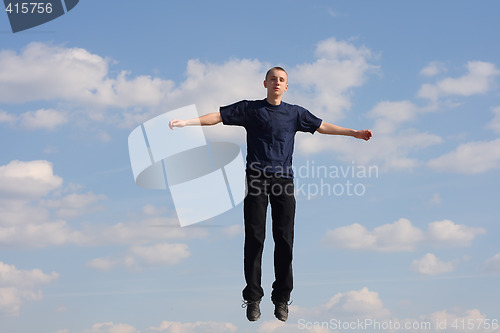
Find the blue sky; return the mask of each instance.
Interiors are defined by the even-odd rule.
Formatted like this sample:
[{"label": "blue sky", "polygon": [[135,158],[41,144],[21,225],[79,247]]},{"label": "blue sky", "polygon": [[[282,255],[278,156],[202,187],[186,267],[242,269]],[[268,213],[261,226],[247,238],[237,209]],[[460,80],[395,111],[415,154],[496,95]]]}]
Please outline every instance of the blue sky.
[{"label": "blue sky", "polygon": [[[494,1],[356,1],[254,1],[250,2],[208,1],[106,1],[86,0],[55,21],[13,35],[6,14],[0,15],[0,325],[5,332],[93,333],[198,332],[341,332],[334,323],[372,320],[385,324],[431,324],[432,331],[454,331],[470,322],[474,331],[499,332],[498,283],[500,268],[498,197],[500,158],[500,48],[497,42],[499,4]],[[193,227],[179,228],[170,192],[142,189],[134,184],[126,140],[133,129],[152,117],[194,103],[202,115],[239,100],[264,98],[263,77],[269,66],[282,65],[289,71],[290,86],[284,101],[300,104],[323,119],[346,127],[373,129],[373,139],[366,143],[350,138],[297,134],[293,164],[304,172],[296,180],[298,191],[294,266],[295,282],[289,319],[285,325],[274,318],[269,297],[272,280],[272,239],[267,237],[263,266],[264,297],[261,320],[249,324],[240,306],[243,277],[242,205]],[[244,131],[219,125],[204,129],[208,140],[236,142],[245,153]],[[319,176],[312,171],[329,170]]]}]

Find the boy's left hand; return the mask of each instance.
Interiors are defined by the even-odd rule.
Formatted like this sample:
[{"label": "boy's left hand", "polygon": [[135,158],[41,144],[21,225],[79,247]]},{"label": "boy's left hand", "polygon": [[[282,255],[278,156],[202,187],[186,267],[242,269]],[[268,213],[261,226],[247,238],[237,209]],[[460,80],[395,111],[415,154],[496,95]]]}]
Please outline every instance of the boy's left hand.
[{"label": "boy's left hand", "polygon": [[369,130],[360,130],[356,132],[355,138],[362,139],[366,141],[368,141],[372,136],[373,135],[371,131]]}]

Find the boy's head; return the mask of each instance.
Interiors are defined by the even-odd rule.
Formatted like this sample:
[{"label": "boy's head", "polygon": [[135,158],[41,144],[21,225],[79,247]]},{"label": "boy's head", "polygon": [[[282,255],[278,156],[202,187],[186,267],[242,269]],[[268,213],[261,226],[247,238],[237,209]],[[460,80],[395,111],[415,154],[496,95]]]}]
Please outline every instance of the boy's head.
[{"label": "boy's head", "polygon": [[284,83],[287,83],[288,79],[288,75],[286,71],[282,67],[276,66],[268,70],[265,77],[266,82],[268,78],[271,73],[276,71],[278,72],[282,72],[284,73],[286,78],[286,82]]},{"label": "boy's head", "polygon": [[280,99],[283,94],[288,88],[288,76],[286,72],[283,68],[279,67],[274,67],[269,69],[266,75],[264,82],[264,87],[267,89],[268,93],[267,92],[268,97],[278,98]]}]

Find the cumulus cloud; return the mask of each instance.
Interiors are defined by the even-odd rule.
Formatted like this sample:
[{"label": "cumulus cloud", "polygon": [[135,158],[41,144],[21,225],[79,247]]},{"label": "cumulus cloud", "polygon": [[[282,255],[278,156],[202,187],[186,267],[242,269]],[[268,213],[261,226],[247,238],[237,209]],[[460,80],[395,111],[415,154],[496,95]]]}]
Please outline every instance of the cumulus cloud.
[{"label": "cumulus cloud", "polygon": [[31,130],[44,129],[48,130],[52,130],[68,122],[68,119],[65,113],[52,109],[38,109],[40,110],[26,112],[21,114],[17,120],[21,127]]},{"label": "cumulus cloud", "polygon": [[450,220],[431,222],[428,226],[427,234],[429,241],[438,246],[469,246],[476,237],[477,236],[486,233],[485,229],[481,227],[469,227],[465,225],[459,225]]},{"label": "cumulus cloud", "polygon": [[39,286],[49,284],[57,280],[60,274],[54,272],[47,274],[38,269],[28,270],[20,270],[13,265],[10,265],[0,262],[0,314],[8,316],[14,316],[18,315],[22,306],[25,301],[37,301],[43,299],[43,294],[38,288]]},{"label": "cumulus cloud", "polygon": [[442,198],[440,194],[438,193],[434,193],[429,201],[430,204],[432,205],[439,206],[441,204],[442,200]]},{"label": "cumulus cloud", "polygon": [[371,232],[365,227],[357,223],[327,231],[323,240],[328,246],[357,250],[364,250],[384,252],[413,251],[419,244],[428,243],[436,247],[445,246],[469,246],[477,236],[486,232],[484,228],[474,227],[470,227],[463,225],[458,225],[449,220],[439,221],[430,223],[426,232],[416,227],[407,219],[402,218],[391,224],[387,224],[377,227]]},{"label": "cumulus cloud", "polygon": [[329,243],[336,247],[360,250],[372,250],[384,252],[403,251],[410,251],[414,249],[416,244],[420,243],[424,237],[424,233],[419,229],[413,226],[409,220],[405,219],[401,219],[391,224],[387,224],[376,228],[371,232],[365,227],[357,223],[332,230],[327,231],[325,238],[326,243]]},{"label": "cumulus cloud", "polygon": [[375,123],[373,127],[374,132],[381,134],[390,134],[396,132],[396,131],[402,123],[408,122],[415,119],[418,114],[427,111],[424,109],[420,108],[410,101],[382,101],[377,104],[368,114],[369,117],[375,119]]},{"label": "cumulus cloud", "polygon": [[411,268],[416,272],[423,275],[437,275],[451,272],[455,271],[457,265],[456,261],[447,262],[443,262],[437,258],[434,254],[428,253],[418,260],[417,259],[412,261]]},{"label": "cumulus cloud", "polygon": [[500,106],[498,106],[494,108],[493,107],[492,112],[494,116],[492,120],[487,126],[489,128],[493,130],[494,132],[499,133],[500,133]]},{"label": "cumulus cloud", "polygon": [[[482,324],[486,322],[487,316],[483,314],[477,309],[469,309],[471,310],[459,311],[456,310],[452,311],[448,310],[436,311],[429,315],[423,316],[423,320],[432,322],[432,328],[435,328],[435,332],[441,332],[443,327],[457,331],[470,332],[470,331],[493,332],[498,332],[498,327],[490,327],[488,328]],[[474,325],[473,329],[470,329],[466,326],[470,323]],[[444,323],[447,326],[443,326]],[[451,327],[454,325],[455,323],[455,327]]]},{"label": "cumulus cloud", "polygon": [[[306,106],[321,118],[331,121],[335,121],[342,118],[351,105],[350,99],[353,88],[361,86],[366,81],[368,73],[376,71],[378,67],[369,62],[375,57],[371,50],[363,46],[358,47],[351,43],[331,38],[318,42],[315,52],[316,62],[299,65],[289,70],[289,76],[291,80],[288,98],[297,103]],[[294,85],[300,87],[294,89]]]},{"label": "cumulus cloud", "polygon": [[477,174],[500,168],[500,138],[492,141],[481,141],[465,143],[460,145],[453,151],[431,160],[427,164],[428,167],[437,171],[442,171],[466,174]]},{"label": "cumulus cloud", "polygon": [[[313,153],[327,150],[334,151],[339,158],[345,161],[350,161],[354,160],[361,164],[380,163],[383,169],[412,169],[426,163],[411,155],[429,147],[443,143],[443,139],[438,135],[420,131],[410,126],[421,115],[439,110],[443,103],[437,103],[441,98],[451,96],[468,96],[485,93],[492,89],[496,78],[500,73],[494,64],[476,61],[467,63],[467,72],[464,76],[457,78],[446,78],[434,84],[424,84],[418,93],[419,97],[427,99],[430,103],[424,106],[419,106],[410,100],[396,101],[382,101],[378,103],[367,113],[367,117],[374,120],[373,130],[374,136],[370,143],[365,145],[350,138],[339,138],[335,141],[339,143],[334,145],[318,136],[304,136],[297,144],[299,151]],[[499,146],[497,140],[489,142],[482,142],[465,144],[459,147],[456,151],[429,161],[427,165],[437,170],[449,170],[468,173],[476,173],[495,168],[500,164],[500,158],[494,145]],[[420,73],[427,76],[434,76],[443,70],[439,63],[432,63]],[[497,124],[496,109],[494,109],[495,117],[488,126],[496,131],[500,128]],[[489,153],[491,148],[493,153]]]},{"label": "cumulus cloud", "polygon": [[411,128],[403,128],[404,123],[410,123],[420,115],[435,110],[434,106],[420,107],[409,101],[381,101],[367,113],[367,117],[374,120],[374,124],[372,128],[374,135],[373,139],[368,143],[343,137],[335,138],[335,145],[330,140],[326,140],[320,136],[303,136],[297,143],[298,150],[304,153],[315,153],[326,150],[334,151],[341,160],[348,161],[355,161],[360,164],[381,163],[381,167],[385,169],[409,169],[417,167],[422,163],[415,158],[410,157],[412,153],[443,142],[442,138],[437,135],[419,131]]},{"label": "cumulus cloud", "polygon": [[[69,226],[66,221],[58,219],[52,219],[50,205],[46,205],[47,200],[42,200],[56,190],[60,189],[63,183],[63,179],[55,174],[52,163],[44,160],[30,161],[16,161],[0,166],[0,224],[0,244],[8,246],[35,247],[43,247],[51,245],[60,245],[68,243],[80,243],[83,238],[82,233]],[[81,211],[88,207],[89,200],[78,200],[78,196],[70,195],[60,202],[69,205],[63,209],[70,209],[75,213],[79,210]],[[76,203],[80,201],[80,206]]]},{"label": "cumulus cloud", "polygon": [[5,199],[12,199],[29,200],[35,198],[41,197],[47,194],[51,191],[61,186],[63,181],[62,178],[54,174],[53,170],[53,166],[50,162],[43,160],[30,161],[26,162],[22,161],[14,160],[5,165],[0,166],[0,198]]},{"label": "cumulus cloud", "polygon": [[83,333],[139,333],[141,332],[132,326],[127,324],[118,323],[120,324],[115,324],[112,322],[104,322],[102,323],[98,323],[94,324],[91,328],[83,331]]},{"label": "cumulus cloud", "polygon": [[113,245],[124,245],[135,244],[142,245],[164,240],[179,239],[190,239],[204,237],[208,235],[207,230],[202,228],[182,228],[176,218],[165,216],[147,216],[140,216],[131,221],[120,222],[112,224],[96,225],[86,225],[82,226],[81,231],[85,237],[80,244],[88,246]]},{"label": "cumulus cloud", "polygon": [[354,290],[343,293],[338,293],[333,296],[325,303],[315,307],[310,308],[292,307],[290,311],[300,318],[330,318],[331,314],[335,314],[335,318],[387,318],[390,316],[390,312],[384,305],[380,297],[378,292],[371,291],[366,287],[359,290]]},{"label": "cumulus cloud", "polygon": [[[443,143],[443,138],[435,134],[421,131],[411,126],[422,115],[440,110],[443,106],[450,107],[449,103],[438,103],[442,97],[459,95],[467,96],[489,92],[493,87],[496,77],[500,72],[493,64],[478,61],[467,63],[467,74],[458,78],[446,78],[435,84],[429,84],[423,85],[419,92],[419,96],[429,100],[428,105],[420,106],[410,100],[394,101],[380,101],[366,114],[367,118],[374,120],[372,128],[375,137],[368,144],[347,138],[335,138],[335,145],[320,136],[304,136],[297,143],[298,152],[307,153],[315,153],[327,150],[332,151],[343,161],[355,161],[361,164],[371,164],[378,163],[382,169],[399,170],[413,169],[427,164],[413,155],[427,148]],[[465,169],[472,169],[472,172],[483,172],[474,170],[487,170],[497,166],[499,159],[493,148],[493,154],[484,154],[490,147],[489,143],[471,143],[459,148],[458,152],[451,153],[430,161],[427,165],[436,169],[449,170],[454,170],[465,164]],[[434,62],[422,70],[421,74],[427,76],[435,76],[444,70],[441,63]],[[500,128],[497,124],[496,109],[494,109],[494,118],[488,127],[496,131]],[[456,163],[456,159],[462,160],[462,149],[467,149],[466,154],[471,156],[463,156],[463,163]],[[498,142],[492,141],[491,146]],[[468,145],[473,145],[469,150]]]},{"label": "cumulus cloud", "polygon": [[0,245],[15,247],[38,248],[49,246],[69,244],[68,243],[80,244],[85,236],[79,231],[74,229],[64,221],[56,221],[54,222],[49,221],[38,224],[32,223],[27,223],[22,225],[18,225],[3,227],[0,226]]},{"label": "cumulus cloud", "polygon": [[[0,245],[12,247],[37,248],[56,245],[73,244],[84,246],[117,245],[143,245],[170,239],[183,239],[207,236],[207,231],[199,228],[195,229],[184,229],[180,227],[176,219],[165,215],[165,211],[154,207],[150,205],[144,208],[144,214],[131,221],[114,223],[90,224],[84,224],[79,227],[69,224],[67,221],[90,211],[103,208],[97,205],[107,197],[92,192],[82,193],[77,192],[78,188],[68,187],[70,192],[62,187],[63,179],[54,173],[53,165],[48,161],[41,160],[37,161],[13,161],[0,167]],[[146,255],[141,256],[139,247],[134,257],[142,258],[139,262],[148,263]]]},{"label": "cumulus cloud", "polygon": [[[156,114],[190,104],[196,104],[201,114],[217,111],[220,105],[228,104],[240,99],[259,99],[265,97],[265,90],[262,84],[265,72],[271,65],[255,59],[231,59],[221,64],[203,62],[197,59],[191,59],[187,62],[184,80],[179,82],[146,75],[135,76],[125,69],[114,75],[110,68],[116,62],[81,48],[70,48],[37,42],[28,44],[21,52],[6,50],[0,52],[0,103],[23,103],[37,101],[63,101],[67,104],[79,107],[106,108],[121,108],[119,125],[131,127]],[[290,75],[291,88],[287,98],[293,102],[304,103],[319,115],[334,120],[342,117],[344,112],[350,108],[352,89],[361,86],[369,74],[378,68],[369,62],[374,56],[371,50],[363,46],[358,47],[351,43],[330,38],[319,42],[315,48],[315,61],[287,68]],[[41,112],[25,114],[26,126],[39,126],[45,122],[45,126],[55,126],[65,121],[61,114]],[[89,112],[91,119],[100,121],[113,118],[98,111]],[[0,114],[0,122],[11,122],[10,116],[4,112]]]},{"label": "cumulus cloud", "polygon": [[242,235],[244,231],[243,225],[239,224],[235,225],[234,225],[224,228],[222,231],[223,233],[229,237],[234,237],[240,235]]},{"label": "cumulus cloud", "polygon": [[179,332],[188,333],[223,333],[236,332],[237,328],[234,324],[226,322],[198,322],[188,323],[167,321],[163,321],[158,327],[150,327],[146,332],[156,332],[175,333]]},{"label": "cumulus cloud", "polygon": [[158,104],[165,92],[171,89],[173,83],[171,82],[146,76],[140,76],[129,79],[127,71],[122,71],[114,78],[109,76],[109,65],[111,61],[81,48],[67,48],[36,42],[26,46],[19,54],[10,50],[0,52],[0,101],[7,103],[21,103],[42,100],[64,100],[73,102],[86,103],[98,106],[114,106],[118,107],[149,106]]},{"label": "cumulus cloud", "polygon": [[500,253],[497,253],[492,257],[486,260],[484,263],[483,267],[485,271],[496,274],[500,273]]},{"label": "cumulus cloud", "polygon": [[16,122],[16,116],[9,113],[3,110],[0,110],[0,123],[4,123],[13,124]]},{"label": "cumulus cloud", "polygon": [[118,258],[97,258],[87,263],[87,266],[99,270],[108,270],[118,266],[124,266],[130,269],[137,270],[145,267],[166,266],[174,265],[187,258],[190,255],[187,244],[178,244],[162,243],[150,246],[133,246],[129,248],[126,254]]},{"label": "cumulus cloud", "polygon": [[447,70],[445,69],[443,62],[434,61],[430,62],[427,66],[423,68],[420,72],[421,75],[430,77],[433,76],[437,75]]},{"label": "cumulus cloud", "polygon": [[[164,321],[158,326],[153,326],[142,332],[152,332],[177,333],[228,333],[237,331],[237,327],[231,323],[225,322],[216,322],[212,321],[204,322],[182,322]],[[141,331],[133,326],[123,323],[116,324],[110,321],[111,322],[103,322],[94,324],[91,328],[83,331],[83,333],[140,333]]]},{"label": "cumulus cloud", "polygon": [[322,304],[308,308],[292,305],[290,307],[290,315],[289,320],[285,323],[274,320],[266,321],[260,324],[257,330],[260,333],[280,333],[301,332],[305,331],[315,333],[325,333],[337,330],[342,327],[336,326],[345,322],[348,323],[366,319],[389,320],[391,313],[384,305],[378,293],[370,290],[366,287],[359,290],[353,290],[343,293],[338,293],[334,295],[326,302]]},{"label": "cumulus cloud", "polygon": [[56,213],[58,217],[66,219],[70,219],[81,215],[90,211],[96,208],[92,208],[93,205],[108,198],[104,195],[97,195],[91,192],[85,193],[72,193],[66,196],[59,199],[49,199],[45,201],[46,207],[56,210]]},{"label": "cumulus cloud", "polygon": [[467,73],[461,77],[457,78],[446,78],[434,84],[423,84],[418,93],[419,97],[432,100],[436,100],[440,98],[456,95],[461,96],[468,96],[485,93],[491,89],[494,83],[494,79],[500,72],[494,64],[480,61],[471,61],[466,64]]}]

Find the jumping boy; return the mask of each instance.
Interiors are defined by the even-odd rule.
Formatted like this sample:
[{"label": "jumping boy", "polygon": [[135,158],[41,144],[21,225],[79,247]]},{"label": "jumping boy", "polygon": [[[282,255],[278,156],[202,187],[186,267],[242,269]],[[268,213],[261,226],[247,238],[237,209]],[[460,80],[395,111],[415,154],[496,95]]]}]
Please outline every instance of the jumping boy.
[{"label": "jumping boy", "polygon": [[169,123],[170,128],[197,125],[205,126],[218,124],[243,126],[247,133],[246,181],[248,193],[244,200],[244,217],[245,233],[244,256],[244,271],[246,286],[242,292],[248,321],[257,321],[261,314],[259,305],[264,294],[261,284],[261,265],[265,234],[267,206],[271,205],[273,239],[275,244],[274,257],[275,280],[272,285],[271,299],[275,307],[274,313],[277,319],[285,322],[288,317],[288,304],[293,286],[292,262],[294,230],[295,202],[292,165],[293,144],[296,131],[334,135],[343,135],[365,140],[369,140],[373,136],[370,130],[355,130],[341,127],[321,120],[302,107],[282,102],[283,93],[288,89],[288,75],[282,67],[273,67],[265,74],[264,86],[267,90],[267,97],[263,100],[250,101],[244,100],[228,106],[221,107],[219,112],[212,113],[190,120],[173,120]]}]

